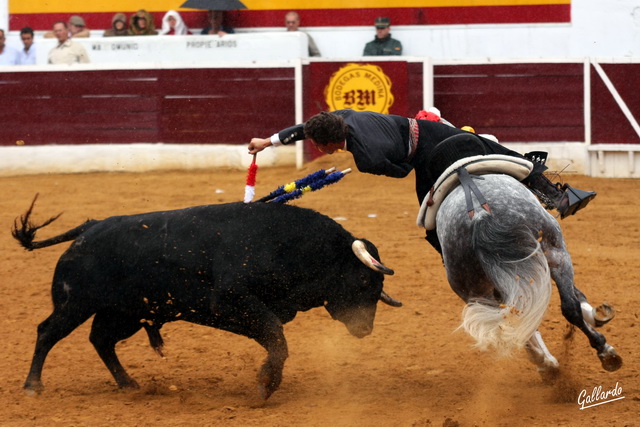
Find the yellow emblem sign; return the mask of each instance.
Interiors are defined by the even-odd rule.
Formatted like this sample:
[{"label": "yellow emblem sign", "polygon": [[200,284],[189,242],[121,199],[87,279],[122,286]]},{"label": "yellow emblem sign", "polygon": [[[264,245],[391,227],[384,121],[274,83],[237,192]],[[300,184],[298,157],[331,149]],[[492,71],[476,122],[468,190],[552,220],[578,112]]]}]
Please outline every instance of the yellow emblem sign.
[{"label": "yellow emblem sign", "polygon": [[325,99],[331,111],[341,109],[351,109],[359,111],[372,111],[387,114],[394,100],[391,90],[391,81],[381,68],[375,65],[350,63],[342,67],[332,75],[325,90]]}]

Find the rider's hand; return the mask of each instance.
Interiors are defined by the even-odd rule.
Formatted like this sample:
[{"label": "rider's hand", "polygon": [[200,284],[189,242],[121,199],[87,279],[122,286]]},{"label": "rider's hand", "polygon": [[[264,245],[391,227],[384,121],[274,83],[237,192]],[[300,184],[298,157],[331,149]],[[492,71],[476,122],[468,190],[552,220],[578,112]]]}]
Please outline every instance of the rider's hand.
[{"label": "rider's hand", "polygon": [[249,154],[255,154],[263,150],[267,147],[272,145],[271,140],[268,138],[252,138],[252,139],[248,146]]}]

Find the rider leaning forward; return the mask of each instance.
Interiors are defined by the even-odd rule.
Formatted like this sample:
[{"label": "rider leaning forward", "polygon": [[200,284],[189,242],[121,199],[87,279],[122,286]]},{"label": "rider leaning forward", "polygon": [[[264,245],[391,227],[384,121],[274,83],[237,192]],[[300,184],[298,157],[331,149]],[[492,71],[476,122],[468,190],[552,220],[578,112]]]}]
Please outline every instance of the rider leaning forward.
[{"label": "rider leaning forward", "polygon": [[[310,118],[307,122],[284,129],[269,138],[253,138],[249,145],[249,153],[254,154],[270,146],[277,146],[308,138],[322,153],[331,154],[339,150],[351,151],[358,170],[362,172],[398,178],[405,177],[415,168],[416,192],[421,205],[440,174],[452,163],[464,157],[488,154],[498,154],[531,159],[507,148],[492,140],[452,126],[443,120],[439,121],[415,119],[366,111],[344,109],[331,112],[322,112]],[[583,192],[567,185],[553,184],[541,173],[548,168],[542,163],[534,161],[533,171],[522,181],[540,199],[547,209],[557,209],[563,219],[575,213],[595,197],[596,192]],[[429,230],[425,239],[441,253],[436,230]]]}]

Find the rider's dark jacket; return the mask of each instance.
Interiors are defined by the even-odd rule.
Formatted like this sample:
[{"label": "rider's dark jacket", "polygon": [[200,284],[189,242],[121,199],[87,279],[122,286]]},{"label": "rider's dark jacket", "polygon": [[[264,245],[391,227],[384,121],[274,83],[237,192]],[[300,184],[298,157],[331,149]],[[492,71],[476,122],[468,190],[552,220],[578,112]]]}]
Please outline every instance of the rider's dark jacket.
[{"label": "rider's dark jacket", "polygon": [[[466,134],[475,141],[480,141],[484,147],[484,154],[503,154],[519,157],[523,156],[493,141],[442,123],[425,120],[417,120],[419,133],[418,142],[415,152],[411,156],[410,131],[410,120],[404,117],[366,111],[362,112],[346,109],[332,112],[343,117],[349,128],[349,132],[346,141],[346,149],[352,153],[358,170],[362,172],[398,178],[406,177],[413,168],[416,172],[416,191],[420,204],[438,177],[431,174],[433,164],[429,164],[430,154],[439,143],[453,135]],[[278,132],[278,137],[284,145],[304,138],[304,124],[299,124]]]}]

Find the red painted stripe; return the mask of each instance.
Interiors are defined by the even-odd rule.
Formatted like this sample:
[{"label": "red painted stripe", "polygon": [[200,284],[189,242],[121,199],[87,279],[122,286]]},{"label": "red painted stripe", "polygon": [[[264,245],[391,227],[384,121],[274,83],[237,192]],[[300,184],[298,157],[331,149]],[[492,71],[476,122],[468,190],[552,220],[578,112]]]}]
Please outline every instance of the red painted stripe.
[{"label": "red painted stripe", "polygon": [[[426,8],[381,8],[375,9],[305,10],[302,15],[302,25],[306,27],[329,26],[372,26],[376,16],[389,16],[393,25],[433,25],[478,24],[537,23],[556,23],[571,22],[571,4],[566,4],[554,5],[448,7]],[[227,25],[238,28],[273,27],[284,27],[284,10],[243,10],[227,12]],[[16,31],[25,26],[30,26],[36,30],[49,30],[54,22],[69,19],[70,13],[44,13],[42,14],[11,14],[9,22],[9,30]],[[105,13],[81,13],[89,28],[104,29],[111,27],[111,20],[115,12]],[[202,28],[207,25],[205,11],[180,12],[187,25],[192,28]],[[161,26],[162,13],[154,13],[156,28]]]}]

